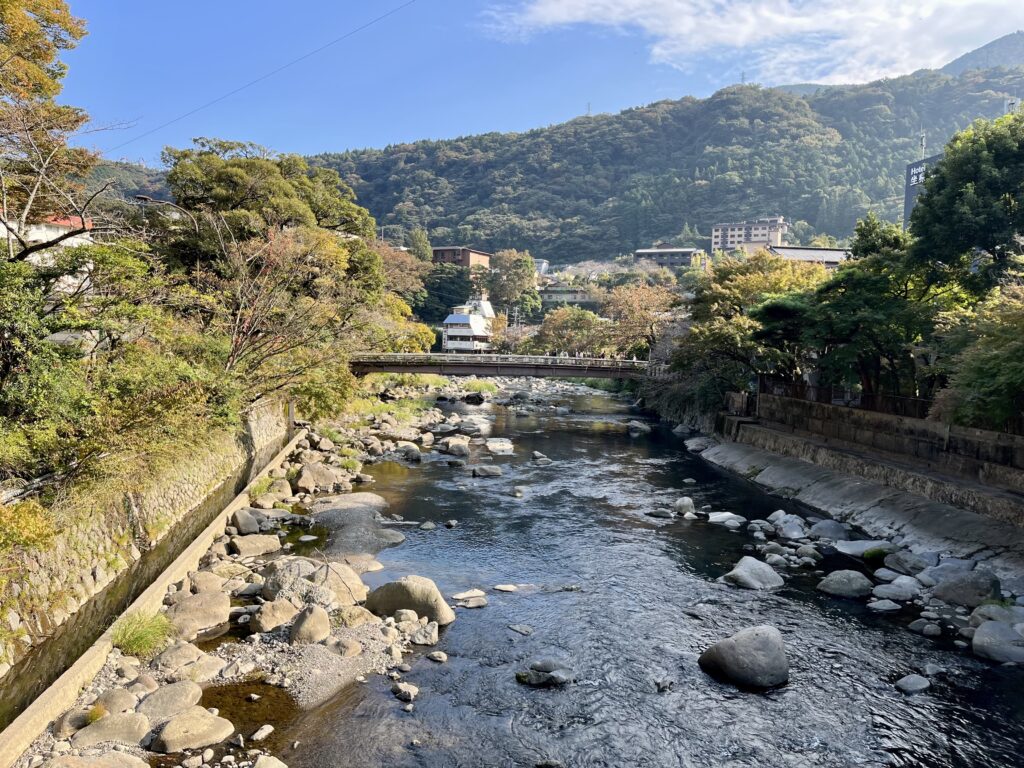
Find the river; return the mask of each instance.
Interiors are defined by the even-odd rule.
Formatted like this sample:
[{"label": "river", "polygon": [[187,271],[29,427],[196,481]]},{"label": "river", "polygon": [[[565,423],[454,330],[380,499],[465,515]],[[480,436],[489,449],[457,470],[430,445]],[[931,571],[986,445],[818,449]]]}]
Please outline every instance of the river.
[{"label": "river", "polygon": [[[753,544],[749,535],[699,521],[650,519],[644,512],[688,494],[700,505],[757,518],[779,509],[807,513],[705,464],[665,429],[635,439],[608,422],[626,420],[625,405],[606,396],[578,397],[573,416],[513,415],[499,407],[459,408],[495,414],[493,435],[513,438],[516,454],[494,459],[505,471],[501,478],[473,480],[432,453],[418,467],[385,462],[370,468],[380,492],[406,520],[435,521],[438,530],[403,529],[408,541],[379,555],[386,570],[364,577],[371,586],[411,573],[432,577],[446,595],[478,586],[488,592],[488,607],[458,611],[459,619],[443,631],[438,648],[450,656],[444,665],[413,655],[406,679],[421,688],[413,713],[406,713],[389,692],[390,680],[378,677],[348,690],[327,706],[298,716],[287,736],[300,744],[279,754],[293,768],[375,767],[532,766],[549,761],[566,766],[1018,766],[1024,741],[1024,671],[990,665],[906,631],[907,616],[876,616],[858,602],[831,598],[813,589],[821,574],[791,572],[780,592],[762,594],[715,583]],[[764,623],[777,625],[785,637],[791,666],[790,684],[767,694],[741,692],[700,672],[695,659],[708,645],[744,627]],[[538,690],[516,684],[515,673],[545,655],[569,661],[579,680],[561,690]],[[906,698],[892,682],[929,662],[948,669],[924,694]],[[535,449],[555,460],[550,467],[537,467],[528,460]],[[527,586],[507,595],[490,590],[502,582]],[[836,555],[825,567],[851,567],[851,561]],[[507,628],[512,624],[533,627],[528,637]],[[526,486],[524,499],[513,498],[513,486]],[[675,683],[668,692],[658,693],[657,681]],[[455,518],[459,526],[445,530],[443,522]]]}]

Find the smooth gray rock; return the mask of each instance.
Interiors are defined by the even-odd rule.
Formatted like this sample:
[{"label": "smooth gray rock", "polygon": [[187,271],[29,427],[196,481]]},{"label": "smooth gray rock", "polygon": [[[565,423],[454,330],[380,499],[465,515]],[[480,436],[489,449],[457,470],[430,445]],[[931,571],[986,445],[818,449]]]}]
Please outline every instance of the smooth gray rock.
[{"label": "smooth gray rock", "polygon": [[873,584],[863,573],[851,570],[838,570],[829,574],[819,582],[816,589],[838,597],[853,598],[864,597],[872,592]]},{"label": "smooth gray rock", "polygon": [[723,576],[724,581],[744,588],[758,590],[771,589],[783,586],[785,582],[775,571],[771,566],[766,563],[749,556],[744,556],[731,571]]},{"label": "smooth gray rock", "polygon": [[242,508],[233,513],[231,520],[232,525],[240,535],[259,534],[259,524],[255,517],[246,509]]},{"label": "smooth gray rock", "polygon": [[811,526],[807,533],[811,538],[824,539],[829,539],[835,541],[847,540],[849,537],[849,533],[845,526],[835,520],[827,519],[818,522]]},{"label": "smooth gray rock", "polygon": [[999,581],[993,573],[985,569],[976,569],[971,571],[955,575],[940,581],[933,590],[932,596],[948,603],[974,608],[980,605],[987,600],[1000,597]]},{"label": "smooth gray rock", "polygon": [[262,604],[252,620],[254,629],[258,632],[268,632],[291,621],[299,611],[289,600],[282,600],[269,601]]},{"label": "smooth gray rock", "polygon": [[532,662],[528,670],[516,673],[516,680],[522,684],[534,687],[560,687],[575,681],[575,674],[569,665],[557,659],[545,658]]},{"label": "smooth gray rock", "polygon": [[926,559],[907,550],[901,550],[896,552],[886,555],[884,562],[885,566],[902,574],[911,575],[915,575],[931,565]]},{"label": "smooth gray rock", "polygon": [[300,612],[292,624],[290,635],[290,641],[292,645],[307,645],[321,642],[329,636],[331,631],[330,618],[326,611],[318,605],[311,605]]},{"label": "smooth gray rock", "polygon": [[157,752],[168,754],[180,752],[187,749],[198,749],[223,742],[234,733],[234,726],[228,720],[214,715],[200,706],[195,706],[171,719],[153,742],[152,749]]},{"label": "smooth gray rock", "polygon": [[142,700],[138,707],[138,712],[145,715],[155,724],[164,722],[198,704],[202,697],[202,690],[200,686],[190,681],[181,681],[158,689]]},{"label": "smooth gray rock", "polygon": [[71,739],[72,746],[76,749],[85,749],[94,745],[107,742],[138,746],[148,733],[150,729],[150,721],[144,714],[132,713],[109,714],[80,730]]},{"label": "smooth gray rock", "polygon": [[846,541],[837,541],[835,546],[838,551],[844,554],[857,557],[863,557],[867,552],[874,551],[879,551],[890,553],[897,549],[896,545],[886,540],[850,540]]},{"label": "smooth gray rock", "polygon": [[492,465],[477,465],[472,468],[472,473],[473,477],[484,478],[492,478],[502,476],[502,471],[501,467]]},{"label": "smooth gray rock", "polygon": [[905,694],[910,695],[922,692],[930,687],[930,683],[925,677],[915,674],[909,674],[897,681],[895,685],[899,690]]},{"label": "smooth gray rock", "polygon": [[187,640],[194,639],[199,632],[216,627],[229,621],[230,611],[230,597],[224,592],[203,592],[185,598],[168,609],[166,615],[174,625],[180,638]]},{"label": "smooth gray rock", "polygon": [[387,509],[388,503],[377,494],[362,492],[322,499],[310,506],[310,512],[317,521],[331,529],[332,533],[325,546],[327,553],[333,555],[347,555],[363,553],[375,554],[388,547],[402,543],[406,539],[399,531],[381,526],[378,515]]},{"label": "smooth gray rock", "polygon": [[702,670],[716,677],[723,678],[739,686],[760,689],[770,688],[786,683],[789,678],[789,666],[782,636],[774,626],[762,625],[744,629],[713,645],[700,655],[698,662]]},{"label": "smooth gray rock", "polygon": [[101,706],[109,713],[113,714],[134,711],[138,703],[138,697],[126,690],[121,688],[114,688],[106,691],[98,696],[96,703]]},{"label": "smooth gray rock", "polygon": [[231,538],[228,545],[229,551],[241,557],[256,557],[278,551],[282,547],[280,538],[276,535],[262,534],[252,534],[254,535],[236,536]]},{"label": "smooth gray rock", "polygon": [[404,608],[413,610],[420,616],[425,616],[442,626],[452,623],[457,616],[447,603],[433,581],[421,576],[410,575],[396,581],[387,583],[372,591],[368,596],[365,607],[372,612],[380,616],[391,616],[397,611]]},{"label": "smooth gray rock", "polygon": [[1001,663],[1009,662],[1024,663],[1024,637],[1014,626],[1022,626],[999,621],[985,621],[978,626],[971,641],[973,652],[977,655]]}]

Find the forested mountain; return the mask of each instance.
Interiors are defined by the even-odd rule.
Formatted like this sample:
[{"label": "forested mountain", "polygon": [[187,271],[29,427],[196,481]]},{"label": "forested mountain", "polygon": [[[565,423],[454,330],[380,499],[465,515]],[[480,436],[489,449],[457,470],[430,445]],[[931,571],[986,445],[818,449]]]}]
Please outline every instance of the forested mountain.
[{"label": "forested mountain", "polygon": [[868,209],[894,221],[901,213],[905,164],[918,157],[920,131],[926,131],[929,151],[937,150],[952,133],[978,118],[1000,115],[1007,95],[1024,95],[1024,69],[998,69],[953,76],[931,70],[867,84],[829,87],[802,95],[753,85],[728,87],[708,98],[665,101],[615,114],[581,117],[566,123],[519,134],[490,134],[315,156],[310,161],[338,169],[381,223],[427,227],[434,242],[465,243],[494,250],[507,247],[528,248],[535,256],[563,263],[612,256],[679,234],[687,224],[705,234],[715,222],[777,213],[810,223],[817,231],[845,237]]},{"label": "forested mountain", "polygon": [[979,48],[969,52],[955,59],[942,67],[941,72],[952,75],[959,75],[969,70],[974,69],[982,70],[1000,67],[1009,68],[1018,67],[1024,65],[1024,32],[1018,31],[999,38]]}]

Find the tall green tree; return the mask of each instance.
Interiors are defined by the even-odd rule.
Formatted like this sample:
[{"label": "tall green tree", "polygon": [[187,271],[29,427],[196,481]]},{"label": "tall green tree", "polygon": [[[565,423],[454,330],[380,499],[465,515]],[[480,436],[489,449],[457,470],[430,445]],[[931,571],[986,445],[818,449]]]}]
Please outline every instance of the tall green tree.
[{"label": "tall green tree", "polygon": [[489,273],[486,283],[490,300],[498,308],[504,310],[518,308],[523,314],[531,315],[540,309],[540,299],[536,289],[536,264],[528,251],[519,251],[512,248],[496,252],[491,260]]},{"label": "tall green tree", "polygon": [[416,227],[409,231],[406,237],[406,246],[415,257],[424,262],[428,263],[432,261],[433,253],[431,244],[426,230],[421,227]]},{"label": "tall green tree", "polygon": [[956,281],[980,297],[1008,272],[1021,269],[1024,253],[1024,114],[1016,113],[991,121],[981,120],[959,133],[947,144],[944,157],[927,177],[924,191],[912,213],[911,228],[916,237],[910,253],[915,262],[928,270],[930,280],[943,282]]}]

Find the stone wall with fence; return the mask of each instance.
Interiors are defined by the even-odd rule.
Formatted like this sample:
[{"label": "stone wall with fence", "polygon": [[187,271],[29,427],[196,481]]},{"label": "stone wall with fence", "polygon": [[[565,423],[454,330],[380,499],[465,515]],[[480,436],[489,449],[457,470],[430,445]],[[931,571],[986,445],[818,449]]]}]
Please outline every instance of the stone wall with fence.
[{"label": "stone wall with fence", "polygon": [[1024,436],[962,427],[935,421],[881,413],[869,410],[762,393],[758,397],[757,416],[763,422],[774,427],[862,447],[898,457],[912,459],[915,464],[996,487],[1024,493]]},{"label": "stone wall with fence", "polygon": [[114,500],[96,508],[78,511],[73,519],[62,521],[55,539],[41,550],[13,554],[0,564],[0,679],[105,589],[128,577],[131,567],[159,547],[166,550],[187,545],[187,541],[168,543],[169,534],[184,525],[193,528],[202,521],[189,521],[218,491],[231,496],[286,442],[290,427],[286,404],[269,400],[252,409],[240,431],[213,433],[203,445],[194,446],[164,470],[151,478],[140,478],[133,489],[113,496]]}]

